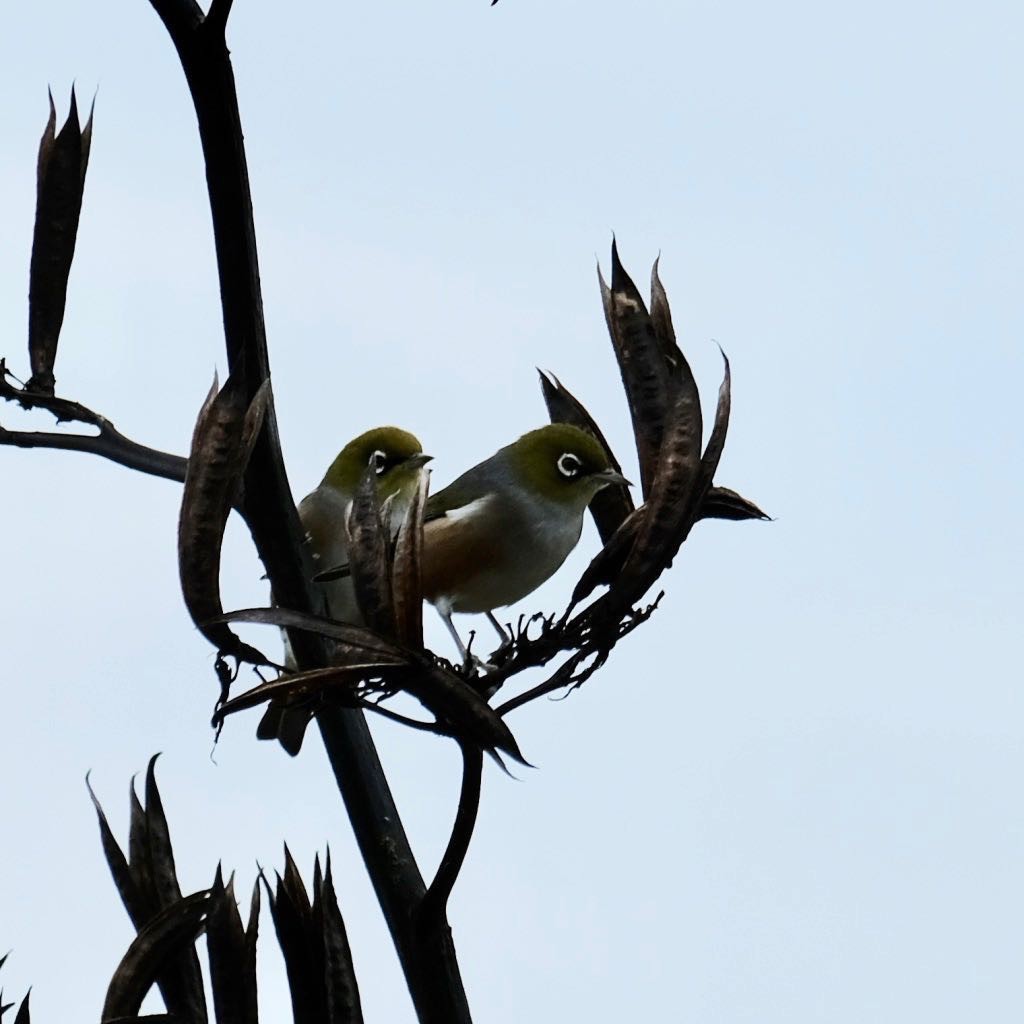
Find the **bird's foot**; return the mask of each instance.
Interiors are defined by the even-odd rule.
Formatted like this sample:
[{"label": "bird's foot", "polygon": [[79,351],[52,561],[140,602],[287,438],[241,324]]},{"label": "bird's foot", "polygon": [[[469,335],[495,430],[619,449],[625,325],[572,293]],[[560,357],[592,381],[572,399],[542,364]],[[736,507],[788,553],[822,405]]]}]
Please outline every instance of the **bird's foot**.
[{"label": "bird's foot", "polygon": [[463,664],[463,670],[467,675],[487,674],[492,673],[498,670],[498,666],[490,661],[486,661],[467,651]]}]

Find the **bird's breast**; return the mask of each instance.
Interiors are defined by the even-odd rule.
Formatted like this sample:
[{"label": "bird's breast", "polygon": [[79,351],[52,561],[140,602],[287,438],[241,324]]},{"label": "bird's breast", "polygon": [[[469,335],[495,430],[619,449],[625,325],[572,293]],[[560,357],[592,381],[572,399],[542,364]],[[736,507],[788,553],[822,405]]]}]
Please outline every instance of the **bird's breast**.
[{"label": "bird's breast", "polygon": [[582,527],[582,516],[567,515],[561,510],[492,495],[468,504],[426,524],[422,559],[424,596],[433,603],[443,599],[454,612],[482,612],[512,604],[526,596],[542,584],[559,568],[578,541]]}]

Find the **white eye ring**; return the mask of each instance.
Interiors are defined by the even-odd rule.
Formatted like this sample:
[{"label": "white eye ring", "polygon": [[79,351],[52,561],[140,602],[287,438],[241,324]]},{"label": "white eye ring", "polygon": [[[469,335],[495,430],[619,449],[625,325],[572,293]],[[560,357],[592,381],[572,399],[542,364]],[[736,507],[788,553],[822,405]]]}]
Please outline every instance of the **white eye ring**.
[{"label": "white eye ring", "polygon": [[381,475],[385,470],[387,462],[387,456],[383,451],[377,450],[372,453],[370,461],[374,468],[377,475]]},{"label": "white eye ring", "polygon": [[579,475],[582,468],[582,462],[575,454],[567,452],[562,454],[557,461],[557,467],[560,473],[566,478],[571,479]]}]

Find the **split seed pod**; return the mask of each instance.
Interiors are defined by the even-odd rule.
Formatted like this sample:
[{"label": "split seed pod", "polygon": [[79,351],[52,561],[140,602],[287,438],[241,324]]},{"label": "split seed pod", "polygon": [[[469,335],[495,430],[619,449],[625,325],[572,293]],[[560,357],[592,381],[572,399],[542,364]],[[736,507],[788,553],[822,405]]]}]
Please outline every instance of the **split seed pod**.
[{"label": "split seed pod", "polygon": [[40,143],[37,166],[37,204],[30,269],[29,302],[29,354],[32,374],[26,389],[53,395],[55,380],[53,372],[59,337],[65,313],[67,286],[75,249],[92,133],[92,112],[84,128],[80,130],[75,92],[72,88],[68,118],[59,134],[54,135],[56,116],[51,94],[50,115]]}]

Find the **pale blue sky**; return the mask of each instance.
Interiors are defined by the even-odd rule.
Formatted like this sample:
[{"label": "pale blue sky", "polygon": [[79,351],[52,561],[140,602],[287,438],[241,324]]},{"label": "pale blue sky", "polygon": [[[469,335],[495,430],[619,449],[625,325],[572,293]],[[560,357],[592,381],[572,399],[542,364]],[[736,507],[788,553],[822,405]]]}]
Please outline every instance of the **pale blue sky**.
[{"label": "pale blue sky", "polygon": [[[700,3],[512,0],[366,5],[236,1],[230,32],[249,152],[278,412],[293,487],[304,494],[350,435],[395,420],[422,436],[439,485],[545,417],[533,367],[551,368],[589,405],[625,459],[629,424],[600,310],[594,265],[616,231],[626,266],[642,281],[658,251],[678,330],[710,403],[719,380],[718,341],[734,363],[733,425],[719,477],[778,517],[774,524],[702,524],[666,578],[663,608],[578,695],[517,712],[510,721],[535,771],[515,782],[488,768],[480,825],[450,912],[477,1021],[947,1022],[1020,1020],[1024,928],[1020,641],[1024,446],[1018,412],[1022,376],[1021,7],[1008,3]],[[305,869],[329,841],[369,1023],[411,1021],[411,1008],[317,739],[294,762],[252,737],[256,715],[232,722],[211,764],[212,656],[183,613],[174,561],[178,488],[84,456],[2,450],[4,740],[0,747],[0,949],[14,948],[2,978],[8,994],[31,985],[39,1021],[96,1019],[106,983],[132,934],[101,857],[85,770],[124,836],[127,781],[156,749],[184,886],[208,885],[219,857],[249,886],[257,863],[277,865],[286,838]],[[205,187],[190,101],[171,46],[147,2],[40,2],[9,12],[0,42],[0,353],[23,370],[35,155],[51,83],[63,110],[70,81],[98,99],[92,160],[57,374],[60,392],[101,410],[139,441],[182,452],[215,366],[224,367]],[[457,755],[443,743],[386,726],[375,730],[407,825],[429,871],[443,846],[456,795]],[[224,561],[227,603],[261,602],[260,567],[236,522]],[[571,565],[522,609],[558,608],[597,542],[589,527]],[[283,972],[267,940],[260,991],[266,1021],[287,1020]],[[4,425],[46,423],[0,409]]]}]

